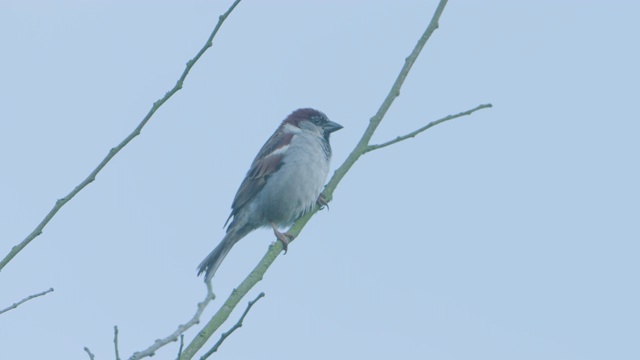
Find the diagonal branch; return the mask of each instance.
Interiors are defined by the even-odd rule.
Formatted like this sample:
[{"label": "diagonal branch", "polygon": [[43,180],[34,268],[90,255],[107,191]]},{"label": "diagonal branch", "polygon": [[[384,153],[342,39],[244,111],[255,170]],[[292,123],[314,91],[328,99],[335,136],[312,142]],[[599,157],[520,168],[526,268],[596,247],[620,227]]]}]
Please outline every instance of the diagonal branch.
[{"label": "diagonal branch", "polygon": [[200,317],[210,301],[216,298],[212,291],[211,285],[208,282],[207,287],[207,293],[205,299],[197,305],[197,310],[193,317],[186,323],[178,326],[178,328],[171,334],[165,338],[156,340],[151,346],[144,350],[139,352],[135,352],[128,360],[137,360],[155,355],[155,352],[162,347],[170,343],[178,340],[179,336],[193,326],[199,323]]},{"label": "diagonal branch", "polygon": [[[333,192],[341,180],[353,165],[367,150],[370,140],[379,124],[397,96],[399,96],[400,90],[409,72],[427,41],[438,26],[438,21],[448,0],[440,0],[440,1],[428,26],[411,53],[406,59],[404,65],[401,70],[389,93],[377,112],[372,118],[362,137],[346,160],[335,172],[333,176],[323,191],[323,197],[327,202],[331,200]],[[282,242],[277,242],[269,246],[269,249],[258,264],[238,287],[234,289],[223,305],[185,349],[182,360],[190,360],[229,316],[232,311],[253,286],[260,281],[267,270],[282,251]],[[296,237],[318,209],[317,205],[313,210],[298,219],[287,232]]]},{"label": "diagonal branch", "polygon": [[[261,281],[264,274],[268,268],[273,262],[282,250],[281,241],[270,245],[267,253],[256,267],[238,287],[233,290],[231,294],[220,308],[198,334],[189,344],[182,354],[181,360],[191,360],[213,334],[228,318],[233,310],[244,296],[249,292],[254,285]],[[206,286],[210,286],[209,282]]]},{"label": "diagonal branch", "polygon": [[[395,81],[391,89],[375,115],[370,120],[368,127],[366,128],[362,137],[354,149],[349,155],[342,165],[335,171],[333,176],[325,187],[323,194],[327,202],[331,201],[333,193],[342,179],[359,158],[364,154],[375,131],[379,125],[396,98],[400,95],[400,90],[413,65],[420,54],[422,49],[433,33],[439,26],[439,20],[448,0],[441,0],[438,5],[430,22],[425,31],[417,43],[410,55],[405,59],[405,63]],[[306,224],[306,220],[300,229]],[[297,230],[296,224],[294,226]]]},{"label": "diagonal branch", "polygon": [[371,145],[367,146],[363,154],[375,150],[400,142],[409,138],[412,138],[432,127],[447,121],[464,116],[469,115],[476,111],[486,108],[491,108],[493,104],[481,104],[474,108],[454,115],[449,115],[438,120],[430,122],[430,123],[412,132],[402,136],[399,136],[395,139],[381,144]]},{"label": "diagonal branch", "polygon": [[4,309],[0,310],[0,314],[2,314],[6,312],[16,308],[22,304],[37,297],[43,296],[47,294],[48,293],[52,292],[55,290],[52,288],[48,289],[48,290],[35,294],[29,296],[16,303],[15,303],[8,307]]},{"label": "diagonal branch", "polygon": [[247,307],[237,322],[226,332],[222,333],[220,338],[209,351],[206,352],[201,358],[201,360],[205,360],[215,352],[216,352],[227,337],[231,335],[234,331],[243,326],[243,322],[246,316],[256,302],[266,295],[262,291],[255,299],[249,302]]},{"label": "diagonal branch", "polygon": [[0,262],[0,271],[21,251],[34,239],[40,235],[45,227],[61,208],[87,186],[94,181],[97,175],[107,164],[116,155],[134,138],[139,135],[141,131],[157,110],[178,91],[182,88],[184,81],[192,68],[205,52],[212,44],[213,39],[224,22],[241,0],[236,0],[226,12],[220,16],[217,24],[204,45],[196,55],[196,56],[187,62],[185,69],[173,88],[166,93],[162,98],[153,103],[152,107],[143,119],[133,131],[123,140],[116,146],[110,150],[106,156],[90,174],[78,185],[69,193],[65,197],[58,199],[53,207],[31,233],[22,241],[13,247],[10,251]]}]

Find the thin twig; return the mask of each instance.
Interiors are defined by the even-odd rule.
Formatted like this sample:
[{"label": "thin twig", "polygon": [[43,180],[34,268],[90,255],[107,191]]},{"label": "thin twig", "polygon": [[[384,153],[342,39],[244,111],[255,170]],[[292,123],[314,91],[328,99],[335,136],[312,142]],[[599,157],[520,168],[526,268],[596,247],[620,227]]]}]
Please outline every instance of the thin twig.
[{"label": "thin twig", "polygon": [[260,299],[266,295],[262,291],[253,301],[249,301],[248,305],[244,312],[236,324],[230,328],[227,332],[222,333],[220,338],[209,351],[204,354],[199,360],[205,360],[211,355],[218,350],[218,349],[227,337],[231,335],[234,331],[243,326],[244,319],[250,310],[256,302]]},{"label": "thin twig", "polygon": [[[368,127],[366,128],[362,137],[354,149],[349,155],[342,165],[337,169],[323,191],[324,198],[329,202],[332,198],[333,192],[339,183],[349,170],[355,163],[365,152],[374,133],[384,117],[386,113],[400,93],[401,88],[413,65],[419,56],[422,49],[433,33],[439,26],[439,20],[448,0],[441,0],[436,9],[432,18],[425,31],[418,41],[410,55],[405,59],[405,63],[385,99],[374,116],[370,120]],[[299,224],[294,224],[295,230],[301,229],[309,219],[305,217],[303,218],[307,220]],[[291,234],[291,229],[287,232]]]},{"label": "thin twig", "polygon": [[180,344],[178,353],[177,360],[181,360],[182,356],[182,354],[184,343],[184,334],[181,334],[180,337]]},{"label": "thin twig", "polygon": [[158,109],[178,91],[182,89],[184,81],[192,68],[208,48],[212,47],[212,41],[225,20],[238,4],[242,0],[236,0],[224,14],[220,16],[217,24],[205,44],[196,55],[196,56],[187,62],[185,69],[173,88],[166,93],[162,98],[154,102],[150,110],[136,128],[123,140],[116,146],[111,149],[106,156],[90,174],[78,185],[69,193],[65,197],[58,199],[53,207],[49,212],[30,234],[22,241],[13,247],[10,251],[0,262],[0,271],[21,251],[34,239],[41,234],[44,228],[61,208],[87,186],[94,181],[97,175],[115,155],[119,153],[132,139],[139,135],[141,131],[150,119]]},{"label": "thin twig", "polygon": [[[438,26],[438,21],[448,0],[441,0],[428,26],[411,53],[406,59],[404,65],[401,70],[389,93],[376,114],[370,121],[369,125],[355,148],[345,161],[336,171],[329,182],[325,187],[322,195],[327,202],[331,201],[333,192],[347,172],[365,151],[373,134],[396,97],[399,96],[400,89],[411,68],[427,41]],[[229,316],[231,312],[244,296],[262,279],[264,274],[282,251],[282,242],[277,242],[269,247],[269,249],[258,264],[238,287],[234,289],[222,306],[187,347],[183,354],[183,360],[190,360]],[[313,210],[298,219],[287,232],[296,237],[309,220],[318,210],[318,205]]]},{"label": "thin twig", "polygon": [[[191,360],[213,334],[228,318],[231,312],[254,285],[261,280],[268,267],[270,266],[282,250],[282,247],[277,245],[281,242],[276,242],[270,246],[267,253],[256,267],[238,287],[234,289],[225,302],[198,334],[188,345],[183,352],[182,360]],[[211,286],[208,281],[207,286]]]},{"label": "thin twig", "polygon": [[385,147],[416,136],[422,132],[430,128],[447,121],[467,115],[470,115],[474,112],[486,108],[491,108],[493,104],[482,104],[474,108],[454,115],[449,115],[438,120],[430,122],[430,123],[412,132],[402,136],[400,136],[393,140],[380,144],[374,145],[370,145],[365,149],[364,153]]},{"label": "thin twig", "polygon": [[118,327],[116,326],[114,326],[114,342],[115,354],[116,360],[121,360],[119,355],[118,336]]},{"label": "thin twig", "polygon": [[36,294],[31,295],[23,299],[16,303],[15,303],[8,307],[4,309],[0,310],[0,314],[2,314],[6,312],[16,308],[22,304],[34,298],[46,295],[46,294],[55,291],[53,290],[55,289],[51,288],[47,290]]},{"label": "thin twig", "polygon": [[210,301],[215,298],[210,283],[207,283],[207,294],[204,300],[197,305],[197,310],[193,317],[186,323],[178,326],[178,327],[173,333],[166,337],[155,341],[151,346],[144,350],[139,352],[135,352],[128,360],[136,360],[155,355],[156,351],[169,343],[177,341],[180,335],[181,335],[187,330],[199,322],[200,317]]},{"label": "thin twig", "polygon": [[95,356],[90,350],[88,347],[84,347],[84,351],[89,355],[90,360],[94,360]]}]

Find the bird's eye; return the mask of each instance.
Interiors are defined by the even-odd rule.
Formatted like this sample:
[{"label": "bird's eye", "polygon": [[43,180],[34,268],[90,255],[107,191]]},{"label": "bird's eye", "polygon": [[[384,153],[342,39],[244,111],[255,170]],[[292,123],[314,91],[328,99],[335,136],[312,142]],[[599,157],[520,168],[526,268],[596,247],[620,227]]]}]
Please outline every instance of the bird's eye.
[{"label": "bird's eye", "polygon": [[320,124],[321,120],[319,117],[317,117],[315,116],[311,118],[311,121],[315,124],[317,125]]}]

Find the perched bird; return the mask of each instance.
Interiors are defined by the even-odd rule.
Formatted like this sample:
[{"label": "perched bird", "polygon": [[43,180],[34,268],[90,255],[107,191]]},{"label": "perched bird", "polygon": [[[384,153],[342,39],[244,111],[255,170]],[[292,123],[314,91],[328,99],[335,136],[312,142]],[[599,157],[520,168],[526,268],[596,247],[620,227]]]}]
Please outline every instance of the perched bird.
[{"label": "perched bird", "polygon": [[278,227],[288,226],[306,212],[312,209],[316,202],[326,205],[326,201],[320,195],[328,175],[330,161],[332,153],[329,141],[330,134],[342,128],[342,126],[329,120],[323,112],[309,108],[297,109],[287,117],[263,146],[252,163],[234,198],[231,213],[225,224],[231,221],[221,242],[202,262],[198,268],[198,275],[205,273],[205,282],[209,282],[227,254],[238,241],[257,228],[271,226],[277,238],[282,241],[286,252],[289,236],[278,231]]}]

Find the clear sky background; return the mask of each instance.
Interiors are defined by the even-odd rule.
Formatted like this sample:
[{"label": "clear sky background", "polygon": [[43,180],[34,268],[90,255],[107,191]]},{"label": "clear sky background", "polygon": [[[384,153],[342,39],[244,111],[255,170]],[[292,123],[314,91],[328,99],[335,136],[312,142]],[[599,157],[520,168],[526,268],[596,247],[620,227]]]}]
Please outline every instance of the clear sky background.
[{"label": "clear sky background", "polygon": [[[320,212],[230,317],[234,322],[259,291],[267,293],[246,318],[245,325],[226,341],[217,355],[224,359],[639,359],[640,330],[640,185],[639,65],[640,3],[636,1],[450,1],[432,38],[417,61],[400,95],[374,137],[376,144],[406,133],[436,119],[490,102],[495,107],[435,127],[419,137],[364,156],[338,187],[330,211]],[[60,211],[46,229],[0,273],[0,308],[52,286],[56,291],[0,316],[1,359],[88,359],[82,348],[87,345],[99,360],[113,359],[113,325],[120,326],[120,353],[124,359],[170,333],[191,317],[206,290],[195,267],[220,240],[233,197],[254,155],[285,116],[298,107],[316,107],[345,128],[332,136],[335,169],[353,148],[431,17],[438,1],[243,1],[226,22],[210,50],[194,68],[181,91],[157,113],[139,137],[123,150],[90,185]],[[185,64],[199,50],[230,1],[0,1],[0,257],[29,233],[56,202],[84,179],[110,149],[132,131],[153,103],[174,85]],[[273,239],[272,232],[260,229],[235,246],[213,280],[217,298],[203,317],[210,316],[260,259]],[[154,359],[175,359],[178,343],[160,350]]]}]

